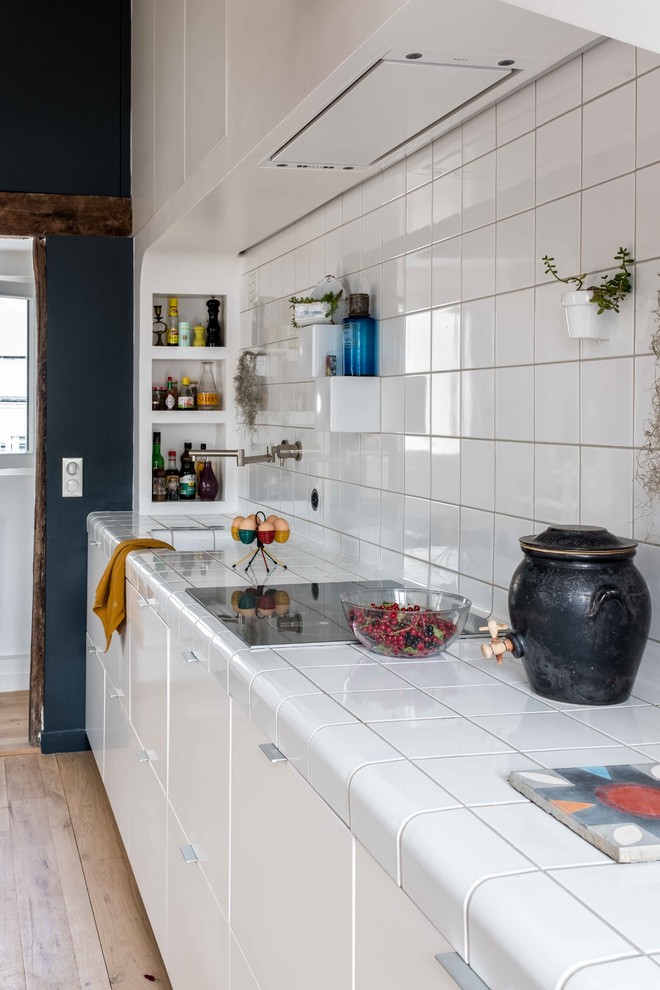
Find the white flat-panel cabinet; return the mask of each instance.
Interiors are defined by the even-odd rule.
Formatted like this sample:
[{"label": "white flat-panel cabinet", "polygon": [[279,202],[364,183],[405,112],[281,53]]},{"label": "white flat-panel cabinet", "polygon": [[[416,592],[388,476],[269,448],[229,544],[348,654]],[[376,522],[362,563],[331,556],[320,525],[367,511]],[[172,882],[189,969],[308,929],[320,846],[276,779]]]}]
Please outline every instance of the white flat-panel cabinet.
[{"label": "white flat-panel cabinet", "polygon": [[231,925],[261,990],[346,990],[351,989],[352,838],[347,828],[289,763],[271,763],[258,746],[268,741],[236,704],[232,703],[231,868]]},{"label": "white flat-panel cabinet", "polygon": [[105,672],[100,658],[88,636],[86,644],[87,649],[86,666],[86,730],[88,738],[100,775],[104,779],[105,719]]},{"label": "white flat-panel cabinet", "polygon": [[167,938],[164,957],[173,990],[226,990],[229,985],[229,926],[195,857],[195,850],[170,807],[168,819],[168,843]]},{"label": "white flat-panel cabinet", "polygon": [[93,607],[98,584],[109,561],[99,546],[90,543],[88,547],[87,591],[87,633],[93,645],[98,651],[104,666],[115,686],[124,692],[124,697],[128,697],[128,676],[129,664],[128,641],[126,626],[119,632],[113,633],[108,651],[106,652],[106,638],[103,626],[99,618],[93,611]]},{"label": "white flat-panel cabinet", "polygon": [[132,728],[122,702],[122,698],[106,674],[105,681],[105,742],[104,765],[104,785],[124,844],[128,850],[129,838],[130,789],[129,784],[131,772],[140,745]]},{"label": "white flat-panel cabinet", "polygon": [[418,990],[458,990],[457,985],[434,958],[436,953],[453,951],[451,947],[377,862],[356,842],[355,877],[355,990],[401,990],[407,988]]},{"label": "white flat-panel cabinet", "polygon": [[146,600],[127,582],[126,587],[126,607],[130,649],[130,712],[132,724],[144,747],[148,752],[154,769],[163,787],[167,788],[167,679],[168,675],[167,650],[167,627]]},{"label": "white flat-panel cabinet", "polygon": [[229,697],[192,650],[170,632],[169,643],[170,697],[168,796],[171,804],[192,844],[203,852],[201,867],[225,914],[229,914],[229,844],[230,710]]},{"label": "white flat-panel cabinet", "polygon": [[133,755],[128,783],[129,795],[129,836],[127,848],[130,861],[148,916],[161,952],[165,952],[166,912],[165,903],[166,897],[167,798],[150,762],[145,759],[145,753],[138,749]]}]

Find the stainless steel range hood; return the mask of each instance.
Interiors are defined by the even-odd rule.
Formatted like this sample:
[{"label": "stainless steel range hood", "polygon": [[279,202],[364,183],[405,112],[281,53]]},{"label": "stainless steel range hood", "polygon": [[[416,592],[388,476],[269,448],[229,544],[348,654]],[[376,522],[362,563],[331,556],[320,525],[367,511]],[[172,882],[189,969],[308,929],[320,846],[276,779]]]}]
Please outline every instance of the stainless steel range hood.
[{"label": "stainless steel range hood", "polygon": [[340,170],[365,170],[486,92],[525,66],[525,60],[500,56],[425,52],[421,51],[389,52],[370,67],[273,155],[261,164],[265,167]]}]

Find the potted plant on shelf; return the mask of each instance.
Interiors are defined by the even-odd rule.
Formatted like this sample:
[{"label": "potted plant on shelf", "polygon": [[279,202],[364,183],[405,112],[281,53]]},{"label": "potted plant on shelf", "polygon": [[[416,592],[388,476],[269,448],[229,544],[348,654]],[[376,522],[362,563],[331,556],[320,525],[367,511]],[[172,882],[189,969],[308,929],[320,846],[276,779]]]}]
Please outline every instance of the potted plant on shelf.
[{"label": "potted plant on shelf", "polygon": [[620,247],[613,258],[619,264],[613,275],[601,275],[601,284],[589,286],[583,289],[586,274],[563,277],[559,275],[554,258],[546,255],[542,258],[546,274],[567,285],[575,285],[575,289],[565,292],[562,296],[562,303],[569,337],[596,340],[605,340],[609,338],[609,326],[596,318],[607,311],[619,313],[621,301],[632,291],[632,274],[629,267],[635,262],[627,248]]},{"label": "potted plant on shelf", "polygon": [[292,296],[289,300],[290,306],[293,311],[292,326],[296,329],[305,326],[320,324],[332,324],[343,297],[344,293],[339,281],[332,276],[326,276],[315,287],[310,296]]}]

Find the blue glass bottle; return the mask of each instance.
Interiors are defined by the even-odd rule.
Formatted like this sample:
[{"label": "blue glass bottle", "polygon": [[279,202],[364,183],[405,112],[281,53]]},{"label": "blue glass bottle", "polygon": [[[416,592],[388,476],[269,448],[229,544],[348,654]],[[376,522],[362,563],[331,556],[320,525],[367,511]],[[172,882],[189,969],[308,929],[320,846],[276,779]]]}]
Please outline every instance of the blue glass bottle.
[{"label": "blue glass bottle", "polygon": [[355,293],[348,296],[348,315],[343,321],[343,342],[344,376],[376,376],[376,324],[374,319],[369,316],[369,295],[365,293]]}]

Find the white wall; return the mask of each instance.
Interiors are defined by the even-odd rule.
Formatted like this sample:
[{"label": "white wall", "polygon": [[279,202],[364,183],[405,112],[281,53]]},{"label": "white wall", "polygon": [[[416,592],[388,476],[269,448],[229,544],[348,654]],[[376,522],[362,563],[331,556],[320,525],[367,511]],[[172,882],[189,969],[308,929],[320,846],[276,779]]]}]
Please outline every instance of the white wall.
[{"label": "white wall", "polygon": [[[241,344],[257,345],[269,355],[268,376],[257,444],[302,439],[306,453],[299,466],[249,468],[241,478],[249,500],[294,518],[294,527],[390,573],[460,592],[505,614],[507,585],[520,557],[518,538],[553,522],[598,524],[645,542],[636,557],[651,586],[656,607],[652,634],[660,639],[660,510],[647,505],[635,480],[637,449],[650,408],[649,388],[655,368],[648,344],[660,280],[660,57],[608,40],[398,164],[330,203],[248,252],[243,280]],[[334,434],[313,430],[314,383],[301,379],[287,299],[329,273],[343,277],[349,291],[369,291],[379,325],[383,421],[381,434]],[[604,273],[620,244],[632,249],[637,260],[634,298],[627,298],[607,344],[569,341],[561,320],[561,286],[544,277],[540,257],[548,252],[566,272]],[[248,305],[248,282],[255,271],[260,281],[257,305]],[[315,514],[308,505],[313,486],[321,493],[321,509]]]}]

